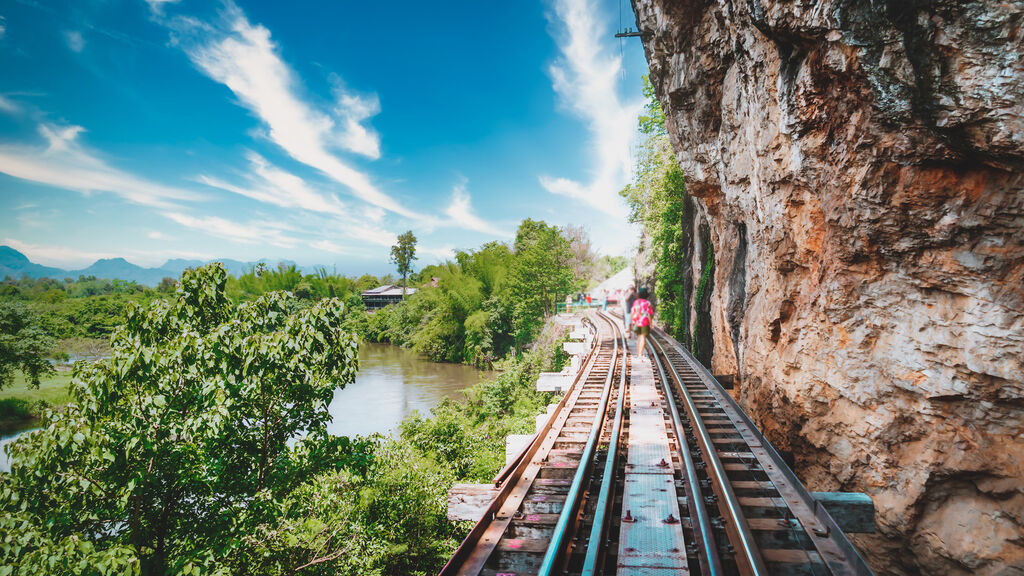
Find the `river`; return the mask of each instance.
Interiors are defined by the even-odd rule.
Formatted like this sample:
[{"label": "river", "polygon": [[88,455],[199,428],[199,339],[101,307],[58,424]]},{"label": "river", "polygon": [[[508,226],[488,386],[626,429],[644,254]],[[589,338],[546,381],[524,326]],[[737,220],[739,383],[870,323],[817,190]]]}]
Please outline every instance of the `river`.
[{"label": "river", "polygon": [[[493,373],[479,371],[466,365],[437,363],[424,360],[412,351],[386,344],[363,343],[359,355],[360,367],[355,382],[342,389],[335,390],[334,398],[328,409],[333,417],[327,429],[333,435],[367,435],[375,433],[390,434],[412,410],[426,414],[445,398],[457,399],[462,397],[461,391],[475,384]],[[2,447],[20,435],[31,431],[27,430],[0,438],[0,471],[10,470],[7,455]]]}]

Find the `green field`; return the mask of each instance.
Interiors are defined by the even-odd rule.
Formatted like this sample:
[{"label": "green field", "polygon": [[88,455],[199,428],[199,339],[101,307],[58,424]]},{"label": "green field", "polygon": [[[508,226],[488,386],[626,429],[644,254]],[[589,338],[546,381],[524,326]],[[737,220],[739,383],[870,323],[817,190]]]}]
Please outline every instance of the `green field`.
[{"label": "green field", "polygon": [[43,377],[39,388],[30,387],[23,375],[17,374],[11,386],[0,389],[0,400],[11,398],[23,400],[34,404],[43,401],[53,406],[59,406],[65,404],[69,401],[68,387],[72,374],[69,370]]}]

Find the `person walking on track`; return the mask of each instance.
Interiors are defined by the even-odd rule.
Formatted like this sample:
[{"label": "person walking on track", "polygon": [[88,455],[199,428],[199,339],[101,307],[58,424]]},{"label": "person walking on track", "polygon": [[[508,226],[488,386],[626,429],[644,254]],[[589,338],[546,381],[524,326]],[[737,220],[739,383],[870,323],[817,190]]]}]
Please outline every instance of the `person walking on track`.
[{"label": "person walking on track", "polygon": [[653,315],[653,309],[651,303],[647,299],[648,295],[648,291],[646,287],[641,287],[638,292],[638,298],[631,304],[631,318],[633,326],[633,330],[638,336],[637,355],[642,359],[646,358],[646,349],[645,351],[646,338],[650,332]]}]

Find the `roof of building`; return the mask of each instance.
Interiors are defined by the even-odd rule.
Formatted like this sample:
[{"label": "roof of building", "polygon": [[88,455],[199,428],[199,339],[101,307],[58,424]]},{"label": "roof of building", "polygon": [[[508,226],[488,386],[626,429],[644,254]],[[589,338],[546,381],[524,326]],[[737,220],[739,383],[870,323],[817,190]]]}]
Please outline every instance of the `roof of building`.
[{"label": "roof of building", "polygon": [[617,290],[625,290],[634,284],[632,269],[629,266],[607,279],[591,290],[591,294],[600,294],[603,292],[613,292]]},{"label": "roof of building", "polygon": [[[360,294],[363,296],[402,296],[402,287],[398,285],[382,285],[382,286],[369,290],[364,291]],[[409,287],[405,289],[405,294],[407,295],[415,293],[418,289]]]}]

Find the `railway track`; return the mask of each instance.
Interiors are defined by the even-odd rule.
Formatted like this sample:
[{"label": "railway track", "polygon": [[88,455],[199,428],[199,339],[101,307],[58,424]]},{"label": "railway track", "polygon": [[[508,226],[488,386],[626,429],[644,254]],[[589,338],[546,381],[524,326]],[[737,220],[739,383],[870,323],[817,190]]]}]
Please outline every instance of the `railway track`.
[{"label": "railway track", "polygon": [[440,575],[515,576],[529,574],[598,574],[805,575],[866,576],[872,573],[826,511],[799,482],[783,460],[711,374],[675,341],[656,329],[651,335],[647,360],[638,359],[614,318],[599,312],[586,316],[595,343],[572,385],[547,422],[520,455],[495,480],[500,492]]}]

